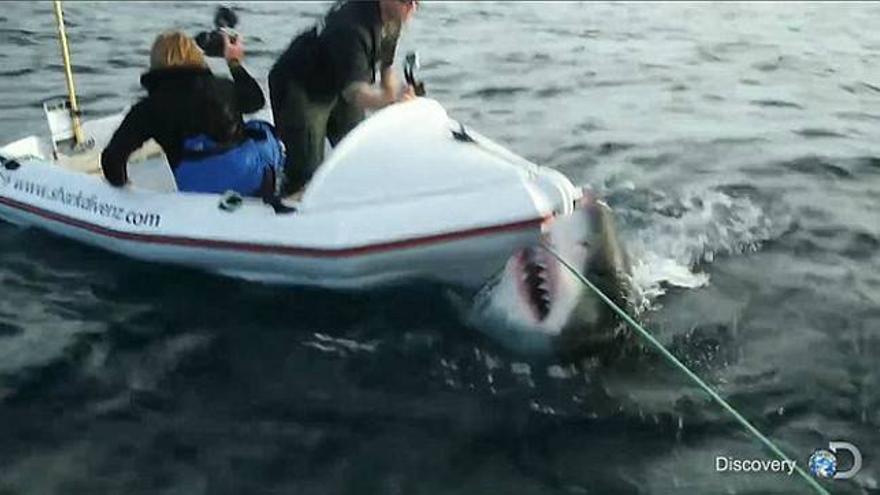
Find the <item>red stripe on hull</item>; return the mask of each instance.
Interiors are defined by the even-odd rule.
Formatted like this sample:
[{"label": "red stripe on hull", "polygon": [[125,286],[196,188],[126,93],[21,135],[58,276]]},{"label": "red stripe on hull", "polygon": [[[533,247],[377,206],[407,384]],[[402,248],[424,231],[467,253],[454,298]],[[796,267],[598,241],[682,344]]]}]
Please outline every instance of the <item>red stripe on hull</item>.
[{"label": "red stripe on hull", "polygon": [[122,232],[93,224],[7,198],[0,197],[0,203],[41,217],[107,237],[128,241],[237,251],[317,257],[346,257],[370,254],[378,252],[410,248],[444,242],[448,242],[476,236],[496,234],[530,228],[538,228],[552,216],[541,217],[510,223],[472,229],[349,248],[327,249],[301,247],[272,244],[260,244],[171,236]]}]

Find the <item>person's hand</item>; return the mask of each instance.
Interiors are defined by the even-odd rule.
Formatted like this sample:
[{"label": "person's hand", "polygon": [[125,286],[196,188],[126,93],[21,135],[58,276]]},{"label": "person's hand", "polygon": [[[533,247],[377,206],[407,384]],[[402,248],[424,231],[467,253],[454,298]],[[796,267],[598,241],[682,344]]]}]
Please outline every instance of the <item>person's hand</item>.
[{"label": "person's hand", "polygon": [[244,57],[244,46],[243,37],[239,34],[234,37],[225,32],[222,33],[224,40],[224,57],[228,64],[240,64]]},{"label": "person's hand", "polygon": [[411,84],[407,84],[402,93],[398,99],[399,102],[404,102],[412,100],[416,98],[415,88]]}]

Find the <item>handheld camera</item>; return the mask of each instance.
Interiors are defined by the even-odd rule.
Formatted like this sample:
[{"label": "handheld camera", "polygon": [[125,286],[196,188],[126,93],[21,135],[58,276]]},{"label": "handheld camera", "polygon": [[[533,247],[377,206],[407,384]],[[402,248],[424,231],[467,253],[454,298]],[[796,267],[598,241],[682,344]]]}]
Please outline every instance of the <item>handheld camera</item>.
[{"label": "handheld camera", "polygon": [[233,41],[238,37],[238,33],[234,29],[238,22],[238,18],[234,11],[228,7],[221,6],[216,10],[214,18],[214,30],[200,32],[194,38],[196,42],[208,57],[223,57],[224,53],[224,45],[223,34],[225,33]]}]

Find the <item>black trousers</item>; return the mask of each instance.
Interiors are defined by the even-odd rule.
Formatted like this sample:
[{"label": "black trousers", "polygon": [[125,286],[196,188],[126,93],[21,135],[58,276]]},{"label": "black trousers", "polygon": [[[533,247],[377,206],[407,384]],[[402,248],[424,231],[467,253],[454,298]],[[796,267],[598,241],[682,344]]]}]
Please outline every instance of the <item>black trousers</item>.
[{"label": "black trousers", "polygon": [[311,178],[324,158],[325,138],[334,146],[352,129],[365,118],[365,112],[348,103],[340,95],[329,101],[312,99],[299,82],[273,70],[269,76],[270,101],[276,130],[286,149],[285,177],[282,193],[286,195],[301,190]]}]

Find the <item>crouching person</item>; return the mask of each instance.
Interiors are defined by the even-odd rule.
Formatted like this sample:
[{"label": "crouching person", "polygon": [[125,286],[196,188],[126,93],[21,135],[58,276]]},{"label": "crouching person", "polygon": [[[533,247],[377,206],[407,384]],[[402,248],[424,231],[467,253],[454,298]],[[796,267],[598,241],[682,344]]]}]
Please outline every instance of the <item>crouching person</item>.
[{"label": "crouching person", "polygon": [[158,35],[152,47],[150,57],[150,70],[140,78],[148,94],[131,108],[103,151],[101,159],[104,176],[113,186],[124,186],[128,181],[127,158],[151,137],[162,147],[176,179],[178,190],[188,192],[219,193],[234,191],[242,195],[268,197],[274,194],[284,161],[283,148],[270,124],[260,121],[243,122],[242,114],[256,112],[265,105],[265,98],[259,85],[241,64],[244,55],[243,42],[225,37],[224,57],[228,64],[233,80],[214,76],[206,64],[203,53],[194,40],[181,32],[173,31]]}]

